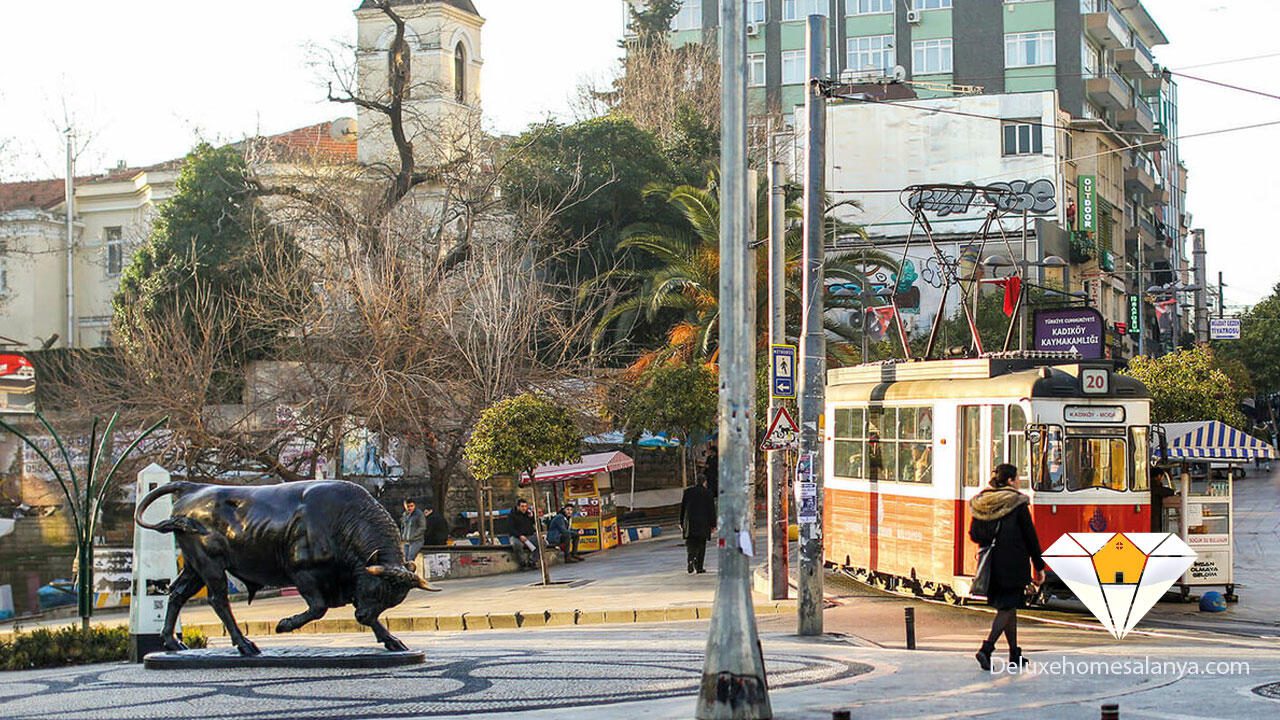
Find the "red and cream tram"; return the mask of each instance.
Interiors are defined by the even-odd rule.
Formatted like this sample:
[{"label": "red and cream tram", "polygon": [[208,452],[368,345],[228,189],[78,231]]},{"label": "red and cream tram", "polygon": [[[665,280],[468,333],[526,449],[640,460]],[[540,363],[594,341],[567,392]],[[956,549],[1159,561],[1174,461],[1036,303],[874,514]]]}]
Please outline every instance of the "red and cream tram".
[{"label": "red and cream tram", "polygon": [[1149,450],[1150,398],[1141,382],[1116,373],[1113,363],[1014,357],[913,362],[845,368],[831,371],[826,389],[824,514],[826,562],[874,584],[952,600],[967,597],[976,562],[976,546],[968,539],[968,501],[984,487],[995,465],[1006,461],[1019,467],[1023,490],[1032,496],[1033,515],[1042,547],[1048,547],[1066,532],[1150,532]]}]

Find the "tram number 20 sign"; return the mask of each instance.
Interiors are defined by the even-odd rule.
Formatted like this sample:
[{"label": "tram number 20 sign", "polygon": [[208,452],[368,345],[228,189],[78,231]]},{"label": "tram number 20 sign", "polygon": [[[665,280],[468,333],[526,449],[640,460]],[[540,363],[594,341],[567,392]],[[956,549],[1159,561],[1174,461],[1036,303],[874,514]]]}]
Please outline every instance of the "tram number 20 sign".
[{"label": "tram number 20 sign", "polygon": [[1086,395],[1105,395],[1109,393],[1109,386],[1110,374],[1108,370],[1103,368],[1082,368],[1080,371],[1081,392]]}]

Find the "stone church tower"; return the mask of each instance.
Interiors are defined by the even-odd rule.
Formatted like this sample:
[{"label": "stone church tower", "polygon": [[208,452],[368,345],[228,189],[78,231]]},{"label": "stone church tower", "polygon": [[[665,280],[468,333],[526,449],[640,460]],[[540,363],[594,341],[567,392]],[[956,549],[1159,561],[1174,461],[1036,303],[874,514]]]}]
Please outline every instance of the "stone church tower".
[{"label": "stone church tower", "polygon": [[[483,21],[471,0],[390,0],[394,11],[406,21],[406,36],[410,49],[410,97],[404,108],[406,135],[413,143],[417,162],[425,166],[444,161],[478,123],[480,115],[481,33]],[[374,0],[364,0],[355,13],[358,25],[357,48],[357,84],[359,97],[377,102],[389,102],[389,49],[395,34],[395,26]],[[397,163],[390,127],[384,114],[362,107],[358,109],[358,159],[361,164]]]}]

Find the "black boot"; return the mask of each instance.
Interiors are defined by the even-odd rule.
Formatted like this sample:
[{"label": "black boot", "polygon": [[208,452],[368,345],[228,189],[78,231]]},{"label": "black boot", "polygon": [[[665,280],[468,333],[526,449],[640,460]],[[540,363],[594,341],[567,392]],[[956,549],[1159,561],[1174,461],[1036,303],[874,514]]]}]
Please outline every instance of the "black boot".
[{"label": "black boot", "polygon": [[981,668],[985,671],[990,671],[991,667],[991,657],[994,650],[994,643],[990,642],[984,642],[975,654],[976,659]]},{"label": "black boot", "polygon": [[1016,648],[1011,648],[1009,656],[1009,664],[1020,669],[1028,666],[1029,660],[1023,655],[1020,647],[1014,647]]}]

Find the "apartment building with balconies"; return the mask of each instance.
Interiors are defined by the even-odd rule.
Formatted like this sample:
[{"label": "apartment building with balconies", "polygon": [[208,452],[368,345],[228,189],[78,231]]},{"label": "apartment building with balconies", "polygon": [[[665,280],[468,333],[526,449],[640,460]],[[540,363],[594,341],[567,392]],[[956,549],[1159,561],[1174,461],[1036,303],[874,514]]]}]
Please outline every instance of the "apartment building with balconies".
[{"label": "apartment building with balconies", "polygon": [[[1147,287],[1185,274],[1185,177],[1177,147],[1177,88],[1169,73],[1160,68],[1152,49],[1169,41],[1140,0],[747,0],[748,108],[755,125],[775,129],[795,125],[795,109],[805,98],[805,20],[811,13],[828,16],[828,77],[852,83],[877,82],[901,86],[892,96],[902,100],[1053,91],[1071,129],[1068,151],[1054,174],[1068,182],[1066,202],[1074,206],[1080,195],[1076,177],[1092,176],[1101,202],[1098,224],[1090,229],[1071,226],[1072,242],[1089,259],[1072,268],[1073,290],[1092,294],[1106,314],[1114,352],[1125,355],[1171,348],[1178,338],[1159,334],[1151,305],[1145,301]],[[673,43],[715,42],[719,18],[716,0],[686,0],[672,23]],[[1140,325],[1147,335],[1138,341],[1125,295],[1137,295],[1145,311]],[[1002,119],[993,118],[993,133],[1003,132]]]}]

